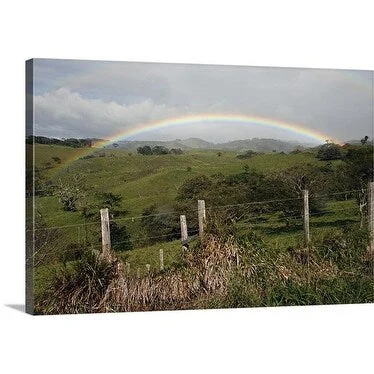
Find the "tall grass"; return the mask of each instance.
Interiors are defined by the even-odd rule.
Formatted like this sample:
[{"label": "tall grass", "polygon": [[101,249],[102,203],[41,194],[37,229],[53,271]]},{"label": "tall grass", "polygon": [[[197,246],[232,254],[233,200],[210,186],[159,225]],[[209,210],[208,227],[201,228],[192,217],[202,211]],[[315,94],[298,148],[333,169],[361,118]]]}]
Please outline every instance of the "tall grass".
[{"label": "tall grass", "polygon": [[266,247],[259,237],[253,234],[236,238],[232,236],[220,237],[209,233],[187,253],[181,266],[162,272],[151,272],[143,276],[126,273],[124,265],[114,253],[104,258],[87,253],[71,267],[67,267],[55,275],[48,290],[37,297],[36,304],[37,313],[46,314],[139,311],[201,308],[225,308],[263,306],[365,303],[374,301],[373,256],[367,253],[368,233],[353,231],[345,232],[337,231],[332,235],[321,237],[307,249],[294,246],[280,252],[273,248]]},{"label": "tall grass", "polygon": [[236,264],[236,256],[240,249],[232,240],[222,243],[212,236],[208,236],[202,244],[186,255],[183,266],[158,274],[152,273],[139,277],[133,274],[126,274],[123,264],[114,253],[104,258],[88,253],[70,268],[65,268],[55,275],[48,290],[37,298],[36,303],[37,313],[44,314],[134,311],[176,309],[188,308],[197,298],[215,294],[225,294],[229,278]]}]

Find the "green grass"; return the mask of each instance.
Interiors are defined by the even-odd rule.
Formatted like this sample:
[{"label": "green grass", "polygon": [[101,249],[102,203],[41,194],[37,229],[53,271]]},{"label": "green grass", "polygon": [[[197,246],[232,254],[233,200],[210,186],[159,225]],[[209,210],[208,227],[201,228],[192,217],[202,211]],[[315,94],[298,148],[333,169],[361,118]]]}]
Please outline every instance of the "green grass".
[{"label": "green grass", "polygon": [[[153,202],[160,206],[171,204],[177,193],[178,189],[185,180],[202,174],[211,175],[218,173],[227,175],[243,171],[245,165],[252,169],[265,172],[278,171],[294,165],[302,165],[307,163],[320,164],[313,154],[305,153],[284,155],[275,153],[261,155],[245,160],[236,159],[236,152],[222,152],[222,156],[218,157],[216,151],[206,150],[196,150],[180,155],[144,156],[133,153],[130,157],[127,151],[121,150],[106,150],[106,157],[98,157],[87,159],[79,159],[79,154],[87,154],[87,149],[83,150],[59,146],[35,145],[36,165],[43,168],[48,162],[52,163],[51,168],[46,170],[47,176],[56,183],[59,179],[68,180],[75,174],[84,175],[85,183],[96,191],[112,192],[123,196],[123,207],[127,209],[130,214],[137,215]],[[38,206],[49,215],[47,204],[37,201]],[[52,161],[52,157],[60,157],[62,164],[57,164]],[[192,171],[186,171],[189,166]],[[73,163],[68,161],[76,159]],[[58,202],[54,201],[55,207]]]},{"label": "green grass", "polygon": [[[36,167],[44,169],[46,178],[57,184],[59,180],[68,181],[73,176],[79,174],[83,176],[86,185],[92,187],[92,197],[97,192],[111,192],[122,196],[121,208],[128,210],[126,225],[131,236],[136,237],[139,232],[139,220],[131,221],[131,217],[139,216],[146,207],[155,204],[161,209],[166,209],[172,205],[179,188],[186,180],[202,174],[209,175],[220,173],[227,175],[242,172],[246,165],[251,169],[263,172],[275,172],[297,165],[313,164],[318,166],[322,163],[309,153],[290,154],[286,155],[276,153],[260,155],[244,160],[236,158],[237,152],[223,152],[221,157],[217,157],[217,151],[203,150],[196,150],[179,155],[144,156],[122,150],[105,150],[106,157],[99,157],[84,159],[79,159],[90,150],[59,146],[36,144],[35,149],[35,157]],[[85,228],[83,216],[78,212],[64,212],[57,196],[41,196],[34,199],[37,212],[41,214],[47,227],[72,226],[59,229],[62,234],[53,242],[56,253],[75,245],[84,243],[86,236],[93,247],[100,248],[100,219],[99,214]],[[181,246],[178,240],[121,252],[120,256],[125,262],[129,262],[133,272],[139,267],[141,274],[146,271],[145,265],[150,264],[152,269],[159,269],[159,249],[164,248],[165,269],[170,268],[181,263]],[[294,228],[287,229],[284,222],[276,222],[277,215],[270,215],[269,220],[254,224],[250,220],[239,223],[240,232],[244,233],[253,229],[271,245],[280,250],[303,242],[301,219]],[[311,237],[315,236],[339,226],[359,220],[356,201],[351,200],[330,202],[325,209],[330,212],[323,215],[311,216]],[[46,287],[57,265],[53,264],[49,266],[36,268],[35,276],[37,292]],[[60,157],[61,164],[54,161],[52,157]],[[27,203],[31,204],[33,199],[28,199]]]},{"label": "green grass", "polygon": [[159,270],[159,253],[160,249],[163,249],[164,263],[164,271],[182,264],[182,249],[180,240],[175,241],[160,243],[154,245],[127,251],[118,252],[120,258],[125,262],[130,263],[131,272],[135,273],[139,268],[140,274],[146,274],[146,265],[149,264],[151,268],[151,271],[158,272]]}]

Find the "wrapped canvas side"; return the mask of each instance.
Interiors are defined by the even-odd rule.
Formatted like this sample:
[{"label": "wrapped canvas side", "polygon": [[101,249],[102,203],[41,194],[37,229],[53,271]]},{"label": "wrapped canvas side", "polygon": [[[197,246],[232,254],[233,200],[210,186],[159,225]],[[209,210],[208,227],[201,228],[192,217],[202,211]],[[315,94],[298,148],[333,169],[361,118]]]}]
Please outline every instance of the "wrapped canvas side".
[{"label": "wrapped canvas side", "polygon": [[[26,141],[26,149],[25,153],[26,157],[26,237],[26,256],[25,261],[26,271],[26,275],[25,279],[26,283],[25,288],[26,293],[25,298],[25,308],[27,313],[34,314],[34,205],[35,187],[34,174],[35,170],[34,159],[34,144],[29,144]],[[26,137],[34,135],[33,116],[33,60],[28,60],[26,63],[26,115]]]}]

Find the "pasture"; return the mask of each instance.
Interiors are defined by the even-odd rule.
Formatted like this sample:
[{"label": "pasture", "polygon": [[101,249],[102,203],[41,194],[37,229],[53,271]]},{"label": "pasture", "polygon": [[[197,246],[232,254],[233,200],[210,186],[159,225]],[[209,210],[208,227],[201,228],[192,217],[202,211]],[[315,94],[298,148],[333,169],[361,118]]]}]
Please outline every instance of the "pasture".
[{"label": "pasture", "polygon": [[[41,295],[49,286],[51,280],[56,272],[73,264],[76,260],[73,253],[88,244],[95,251],[100,251],[100,194],[110,193],[121,198],[116,207],[120,214],[115,221],[125,229],[133,248],[118,251],[118,256],[125,263],[131,263],[131,273],[143,276],[147,275],[146,264],[150,265],[153,272],[159,272],[159,249],[163,248],[164,252],[165,272],[183,266],[181,243],[174,235],[166,236],[162,241],[162,235],[154,242],[148,238],[141,223],[143,212],[152,205],[156,206],[159,213],[169,217],[175,226],[179,226],[179,215],[174,211],[175,202],[181,187],[186,181],[200,176],[231,175],[241,174],[245,170],[256,171],[270,175],[293,167],[314,166],[319,167],[323,164],[312,151],[292,154],[274,153],[262,154],[246,159],[237,159],[237,153],[211,150],[189,150],[180,155],[142,155],[119,149],[90,150],[89,156],[87,149],[35,144],[35,167],[40,171],[39,190],[34,199],[35,214],[44,222],[40,232],[49,232],[40,239],[49,242],[50,260],[42,261],[35,268],[35,295]],[[296,216],[291,223],[278,210],[262,215],[247,215],[235,223],[235,232],[238,237],[245,237],[250,233],[254,234],[264,248],[270,248],[280,254],[285,253],[291,247],[297,247],[303,244],[303,230],[301,217]],[[310,225],[312,244],[317,247],[338,229],[358,227],[360,220],[359,208],[355,194],[339,199],[327,198],[323,209],[311,216]],[[67,185],[78,177],[79,189],[84,190],[84,208],[70,211],[64,210],[55,186]],[[337,160],[329,163],[330,168],[337,170],[343,161]],[[196,224],[188,229],[196,235]],[[82,214],[90,209],[94,212],[91,216]],[[28,197],[27,204],[32,204],[32,198]]]}]

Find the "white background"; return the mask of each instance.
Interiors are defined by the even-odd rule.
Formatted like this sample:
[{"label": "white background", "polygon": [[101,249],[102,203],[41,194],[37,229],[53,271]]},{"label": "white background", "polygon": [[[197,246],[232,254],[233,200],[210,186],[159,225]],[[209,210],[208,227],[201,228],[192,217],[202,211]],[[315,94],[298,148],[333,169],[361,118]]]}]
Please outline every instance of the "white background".
[{"label": "white background", "polygon": [[5,373],[24,371],[31,373],[63,373],[160,372],[164,373],[193,372],[285,372],[289,373],[342,372],[369,372],[372,366],[374,326],[374,305],[251,309],[215,311],[167,312],[69,316],[31,317],[19,311],[24,300],[24,61],[31,57],[205,63],[277,66],[374,69],[373,36],[373,11],[369,8],[370,1],[339,2],[315,1],[270,1],[247,2],[160,1],[111,1],[91,2],[60,1],[5,1],[0,12],[1,44],[1,150],[1,233],[2,237],[0,269],[0,372]]}]

